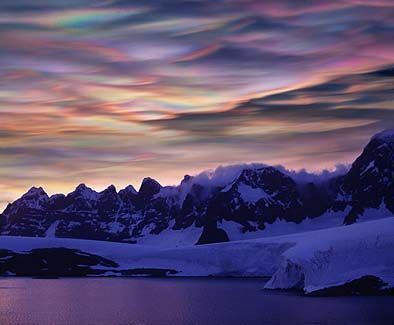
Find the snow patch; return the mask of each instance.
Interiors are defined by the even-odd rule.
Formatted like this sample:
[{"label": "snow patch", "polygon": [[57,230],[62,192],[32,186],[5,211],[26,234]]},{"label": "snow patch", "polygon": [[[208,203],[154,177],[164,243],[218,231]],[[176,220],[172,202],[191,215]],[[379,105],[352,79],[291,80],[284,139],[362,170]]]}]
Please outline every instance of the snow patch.
[{"label": "snow patch", "polygon": [[362,176],[366,173],[371,169],[375,167],[375,160],[372,160],[365,169],[361,172],[360,176]]},{"label": "snow patch", "polygon": [[163,248],[167,249],[188,246],[193,246],[198,240],[201,235],[203,229],[193,225],[185,229],[174,230],[172,229],[174,225],[175,221],[173,220],[169,223],[169,227],[158,234],[152,234],[149,232],[153,229],[151,225],[144,228],[140,238],[137,238],[137,243],[142,245],[153,246],[159,248]]},{"label": "snow patch", "polygon": [[364,222],[390,217],[394,217],[393,213],[389,210],[387,208],[384,202],[382,202],[378,209],[370,208],[365,208],[363,214],[359,216],[357,220],[358,224],[360,222]]},{"label": "snow patch", "polygon": [[57,236],[55,235],[57,227],[60,221],[59,220],[55,220],[57,221],[53,222],[47,230],[45,236],[45,237],[49,237],[52,238]]},{"label": "snow patch", "polygon": [[112,223],[108,226],[110,226],[109,231],[112,233],[116,234],[124,230],[125,226],[121,223],[116,221]]},{"label": "snow patch", "polygon": [[238,184],[238,191],[241,196],[241,197],[245,202],[253,204],[262,199],[270,199],[271,197],[270,195],[266,193],[263,189],[259,188],[254,188],[250,186],[243,183]]}]

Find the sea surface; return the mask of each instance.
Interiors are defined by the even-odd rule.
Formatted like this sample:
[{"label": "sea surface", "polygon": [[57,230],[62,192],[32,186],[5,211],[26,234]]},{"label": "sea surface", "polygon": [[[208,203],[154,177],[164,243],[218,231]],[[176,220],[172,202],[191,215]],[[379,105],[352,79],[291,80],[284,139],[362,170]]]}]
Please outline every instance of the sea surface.
[{"label": "sea surface", "polygon": [[13,278],[0,278],[0,324],[156,324],[226,324],[376,324],[394,324],[394,296],[369,297],[309,298],[290,292],[262,290],[265,280],[261,279],[161,278],[76,278],[48,279]]}]

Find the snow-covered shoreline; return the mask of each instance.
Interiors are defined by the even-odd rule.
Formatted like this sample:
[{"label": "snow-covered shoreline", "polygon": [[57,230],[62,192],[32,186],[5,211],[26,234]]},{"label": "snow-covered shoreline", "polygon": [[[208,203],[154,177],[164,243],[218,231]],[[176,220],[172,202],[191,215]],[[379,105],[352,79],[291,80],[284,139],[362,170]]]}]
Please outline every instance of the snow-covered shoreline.
[{"label": "snow-covered shoreline", "polygon": [[375,276],[387,284],[386,288],[392,288],[394,284],[394,218],[387,218],[357,224],[347,227],[338,227],[310,233],[283,254],[283,259],[278,269],[265,287],[271,289],[300,289],[308,294],[332,287],[337,287],[366,276]]},{"label": "snow-covered shoreline", "polygon": [[[173,276],[238,276],[242,277],[259,276],[272,277],[264,288],[271,289],[297,289],[309,294],[324,289],[341,285],[365,276],[374,276],[387,284],[386,288],[394,288],[394,218],[384,218],[350,225],[286,235],[197,246],[187,246],[175,248],[160,248],[156,246],[57,238],[39,238],[0,236],[0,249],[16,252],[26,252],[34,249],[63,247],[97,255],[115,262],[119,265],[119,269],[172,269],[178,272]],[[115,275],[109,271],[108,275]]]}]

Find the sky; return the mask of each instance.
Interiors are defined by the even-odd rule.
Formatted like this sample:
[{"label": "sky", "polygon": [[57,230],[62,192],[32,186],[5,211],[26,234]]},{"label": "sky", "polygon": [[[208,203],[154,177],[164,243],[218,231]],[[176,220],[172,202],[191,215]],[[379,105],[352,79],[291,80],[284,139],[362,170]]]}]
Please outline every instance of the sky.
[{"label": "sky", "polygon": [[132,183],[137,189],[143,177],[150,176],[165,184],[178,184],[184,174],[192,174],[221,165],[258,162],[318,172],[324,169],[333,170],[338,163],[349,164],[357,156],[373,134],[394,125],[393,71],[394,61],[394,4],[392,0],[292,1],[226,0],[155,1],[95,0],[0,0],[0,209],[34,185],[44,186],[48,193],[68,192],[81,182],[99,190],[113,184],[120,188]]}]

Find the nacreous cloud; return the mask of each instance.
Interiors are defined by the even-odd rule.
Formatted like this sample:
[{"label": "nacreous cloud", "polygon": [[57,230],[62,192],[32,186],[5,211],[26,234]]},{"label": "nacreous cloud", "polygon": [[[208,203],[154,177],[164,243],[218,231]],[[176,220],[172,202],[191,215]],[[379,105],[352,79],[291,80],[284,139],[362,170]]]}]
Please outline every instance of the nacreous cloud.
[{"label": "nacreous cloud", "polygon": [[393,125],[393,101],[392,72],[394,47],[392,43],[394,6],[390,0],[292,1],[222,0],[217,1],[161,0],[152,1],[104,0],[56,1],[1,0],[0,8],[0,202],[12,200],[31,185],[41,185],[54,192],[66,192],[82,181],[100,189],[110,183],[120,186],[130,183],[137,185],[144,176],[156,177],[163,183],[174,183],[186,173],[195,173],[218,165],[255,161],[316,170],[351,161],[372,133]]}]

